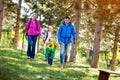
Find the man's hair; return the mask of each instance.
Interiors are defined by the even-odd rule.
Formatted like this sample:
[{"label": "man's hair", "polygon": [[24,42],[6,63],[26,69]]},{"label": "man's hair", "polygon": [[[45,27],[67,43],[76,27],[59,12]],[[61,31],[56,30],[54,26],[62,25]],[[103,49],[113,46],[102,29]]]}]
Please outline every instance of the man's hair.
[{"label": "man's hair", "polygon": [[68,16],[66,16],[65,19],[70,19],[70,17]]}]

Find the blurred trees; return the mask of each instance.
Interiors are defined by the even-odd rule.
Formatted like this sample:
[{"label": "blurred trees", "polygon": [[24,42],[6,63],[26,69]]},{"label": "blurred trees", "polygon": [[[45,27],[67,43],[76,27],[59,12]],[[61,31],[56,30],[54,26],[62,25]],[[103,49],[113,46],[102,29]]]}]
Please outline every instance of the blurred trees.
[{"label": "blurred trees", "polygon": [[21,6],[22,0],[18,0],[18,4],[17,15],[16,21],[15,34],[13,46],[15,48],[17,48],[19,39],[19,29],[20,17]]},{"label": "blurred trees", "polygon": [[[14,32],[13,29],[14,31],[15,23],[17,21],[15,21],[17,9],[17,4],[12,2],[12,0],[4,0],[4,10],[3,17],[3,21],[2,25],[3,23],[2,32],[1,45],[4,46],[8,47],[8,46],[12,47],[11,46],[13,43],[14,34],[13,35],[12,30]],[[11,34],[12,32],[12,37],[11,38]]]},{"label": "blurred trees", "polygon": [[74,8],[75,12],[74,10],[75,14],[75,16],[74,20],[75,18],[74,25],[76,29],[77,36],[76,37],[76,43],[74,44],[72,44],[71,52],[70,57],[70,61],[72,62],[76,62],[76,58],[78,45],[79,33],[80,26],[80,22],[81,16],[80,17],[81,9],[81,0],[77,0],[74,2],[72,2],[76,4],[74,4]]},{"label": "blurred trees", "polygon": [[1,38],[2,26],[3,15],[4,5],[4,0],[0,0],[0,41],[1,43]]}]

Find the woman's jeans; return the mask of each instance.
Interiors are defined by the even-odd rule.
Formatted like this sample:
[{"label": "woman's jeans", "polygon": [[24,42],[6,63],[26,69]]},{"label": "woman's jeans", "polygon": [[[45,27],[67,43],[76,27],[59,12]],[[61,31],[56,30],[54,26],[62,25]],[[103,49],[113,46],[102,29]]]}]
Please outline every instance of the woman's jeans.
[{"label": "woman's jeans", "polygon": [[60,46],[60,63],[63,64],[65,62],[67,62],[68,54],[69,49],[70,45],[70,43],[62,43]]},{"label": "woman's jeans", "polygon": [[27,56],[31,58],[34,58],[35,54],[35,50],[37,38],[37,35],[28,35],[28,43]]}]

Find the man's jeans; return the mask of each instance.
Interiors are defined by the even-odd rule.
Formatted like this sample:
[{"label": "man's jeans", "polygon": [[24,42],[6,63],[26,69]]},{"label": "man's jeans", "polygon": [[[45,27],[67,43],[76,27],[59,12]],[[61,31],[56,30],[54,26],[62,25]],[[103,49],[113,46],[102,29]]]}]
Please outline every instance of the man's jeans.
[{"label": "man's jeans", "polygon": [[68,54],[69,49],[70,45],[70,43],[62,43],[60,46],[60,63],[63,64],[65,62],[67,62]]},{"label": "man's jeans", "polygon": [[34,58],[35,54],[35,50],[37,38],[36,34],[35,36],[30,36],[29,34],[28,39],[28,43],[27,56],[31,58]]}]

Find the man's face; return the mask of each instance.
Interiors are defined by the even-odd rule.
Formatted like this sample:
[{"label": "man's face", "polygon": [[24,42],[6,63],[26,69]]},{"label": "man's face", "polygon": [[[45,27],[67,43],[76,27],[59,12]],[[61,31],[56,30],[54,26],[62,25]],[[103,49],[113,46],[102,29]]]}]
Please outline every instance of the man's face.
[{"label": "man's face", "polygon": [[70,19],[66,18],[65,21],[65,22],[67,25],[70,21]]}]

